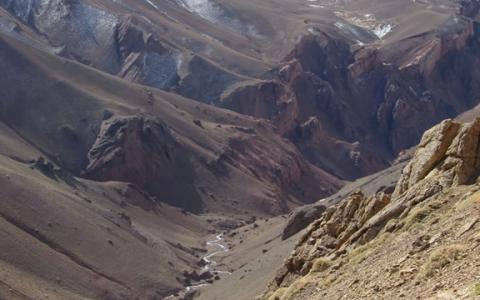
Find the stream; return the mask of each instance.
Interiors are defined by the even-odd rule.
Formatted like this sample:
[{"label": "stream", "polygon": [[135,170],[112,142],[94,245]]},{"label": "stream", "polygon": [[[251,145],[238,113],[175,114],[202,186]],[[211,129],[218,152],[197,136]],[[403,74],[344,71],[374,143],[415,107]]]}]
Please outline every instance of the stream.
[{"label": "stream", "polygon": [[[212,259],[214,257],[220,254],[225,253],[230,251],[227,246],[223,245],[223,234],[219,234],[215,236],[215,239],[206,242],[207,246],[215,250],[201,258],[207,264],[201,269],[200,274],[208,271],[213,274],[225,274],[230,275],[231,273],[227,271],[218,270],[214,268],[218,265],[216,261]],[[204,287],[210,284],[206,282],[198,283],[194,285],[187,286],[185,289],[188,292],[194,289]]]},{"label": "stream", "polygon": [[[218,274],[224,274],[229,275],[232,273],[228,271],[221,270],[215,269],[218,264],[213,258],[218,255],[229,252],[230,251],[227,246],[223,244],[224,239],[223,238],[223,234],[217,234],[214,239],[206,242],[207,247],[210,248],[206,255],[201,258],[206,264],[200,269],[199,274],[206,272],[211,272],[214,276]],[[187,293],[193,290],[204,287],[210,285],[207,281],[203,281],[186,287],[185,286],[184,293]],[[173,299],[172,296],[165,298],[168,299]]]}]

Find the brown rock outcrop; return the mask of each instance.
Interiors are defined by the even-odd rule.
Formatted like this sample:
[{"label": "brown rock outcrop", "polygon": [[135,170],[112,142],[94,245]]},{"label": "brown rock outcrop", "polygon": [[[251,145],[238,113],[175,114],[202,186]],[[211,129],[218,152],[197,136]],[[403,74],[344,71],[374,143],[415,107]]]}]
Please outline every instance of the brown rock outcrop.
[{"label": "brown rock outcrop", "polygon": [[450,120],[446,120],[426,132],[417,148],[415,155],[411,162],[405,168],[394,193],[394,197],[399,197],[420,182],[425,185],[424,179],[431,181],[436,181],[445,188],[454,185],[460,185],[469,183],[477,174],[480,169],[478,159],[479,155],[480,129],[480,119],[476,118],[473,122],[465,124],[460,124]]},{"label": "brown rock outcrop", "polygon": [[294,128],[295,122],[298,116],[298,104],[293,95],[283,83],[272,80],[266,81],[256,81],[247,84],[243,83],[237,87],[233,87],[222,95],[219,106],[247,115],[253,116],[259,118],[274,120],[280,134],[284,135],[290,132]]},{"label": "brown rock outcrop", "polygon": [[[474,82],[477,75],[478,54],[474,50],[478,43],[478,32],[473,21],[458,16],[452,21],[446,22],[438,30],[412,37],[407,41],[387,43],[383,46],[374,45],[353,45],[327,29],[321,28],[302,38],[280,64],[267,75],[282,82],[284,94],[292,95],[292,106],[297,109],[281,110],[270,118],[283,134],[294,142],[309,161],[343,179],[351,180],[376,172],[387,166],[400,151],[410,148],[417,143],[424,131],[443,119],[453,117],[459,113],[474,106],[480,90]],[[250,88],[249,93],[245,93],[245,88],[238,88],[239,102],[248,103],[265,95],[260,89]],[[230,108],[245,114],[256,115],[252,110],[246,110],[238,105]],[[313,128],[311,119],[320,125],[313,134],[304,134]],[[343,158],[336,160],[331,152],[340,153]],[[447,67],[451,75],[445,74]],[[351,153],[352,159],[347,158]]]},{"label": "brown rock outcrop", "polygon": [[[160,118],[147,115],[135,115],[126,117],[115,116],[103,121],[100,131],[95,142],[88,153],[88,164],[85,172],[87,177],[94,180],[131,182],[161,201],[195,212],[208,209],[208,205],[216,206],[218,202],[232,201],[232,211],[237,211],[241,208],[259,211],[270,214],[279,214],[289,211],[291,196],[310,203],[313,199],[331,194],[340,183],[337,179],[311,165],[303,159],[294,146],[271,134],[271,130],[263,127],[251,127],[233,126],[227,129],[231,137],[225,140],[223,148],[210,152],[199,150],[199,146],[170,129]],[[201,138],[211,133],[211,123],[194,119],[192,123],[199,122],[199,134]],[[243,189],[234,183],[247,182],[251,184],[250,189]],[[256,192],[257,188],[265,191],[265,193]]]},{"label": "brown rock outcrop", "polygon": [[[466,90],[456,87],[463,85],[455,78],[449,79],[442,77],[441,65],[451,64],[454,52],[465,57],[470,63],[461,62],[461,67],[455,68],[454,72],[468,73],[475,77],[475,71],[470,67],[477,62],[472,51],[476,34],[470,21],[462,20],[454,24],[447,23],[442,29],[423,38],[418,37],[401,52],[392,45],[381,48],[367,46],[363,47],[353,47],[340,38],[326,30],[303,37],[279,66],[271,71],[270,76],[276,76],[282,85],[276,99],[281,99],[282,95],[288,95],[289,105],[284,109],[277,109],[274,114],[264,113],[265,109],[260,109],[258,99],[272,99],[272,93],[265,94],[266,84],[239,85],[229,92],[230,100],[235,98],[236,105],[225,106],[241,113],[271,119],[283,135],[292,140],[311,163],[341,178],[350,180],[378,171],[386,166],[400,151],[415,145],[425,129],[444,118],[450,117],[470,106],[469,101],[447,101],[440,95],[445,95],[444,86],[453,86],[459,94]],[[467,99],[472,94],[458,97],[456,99]]]},{"label": "brown rock outcrop", "polygon": [[97,180],[114,180],[134,183],[152,195],[158,196],[161,200],[194,210],[198,210],[202,204],[193,185],[194,170],[181,146],[176,140],[166,125],[160,120],[155,118],[142,116],[134,116],[130,117],[115,117],[103,122],[100,132],[95,143],[88,153],[89,164],[86,168],[87,177]]},{"label": "brown rock outcrop", "polygon": [[327,209],[320,218],[309,226],[307,232],[298,242],[296,248],[285,264],[279,271],[270,289],[288,286],[300,276],[306,275],[310,270],[315,260],[321,258],[332,260],[352,250],[355,246],[364,244],[376,238],[382,230],[392,232],[404,226],[403,218],[418,204],[446,189],[457,186],[474,183],[480,173],[480,117],[469,123],[461,124],[451,120],[446,120],[426,132],[423,137],[412,159],[404,169],[402,174],[391,197],[382,193],[378,193],[372,196],[366,196],[359,192],[354,193],[340,203]]},{"label": "brown rock outcrop", "polygon": [[[425,133],[413,158],[405,168],[392,196],[392,203],[373,217],[349,239],[351,243],[358,241],[368,241],[374,238],[391,219],[405,217],[414,206],[437,194],[442,190],[455,186],[474,183],[480,173],[480,166],[478,162],[480,155],[479,143],[480,139],[480,119],[476,118],[472,123],[460,124],[450,120],[446,120]],[[395,229],[395,224],[390,230]]]},{"label": "brown rock outcrop", "polygon": [[302,236],[297,244],[296,248],[283,267],[279,270],[275,279],[275,285],[278,287],[287,286],[299,276],[303,276],[307,274],[312,267],[314,260],[321,257],[326,257],[334,253],[342,247],[358,229],[362,227],[369,219],[390,203],[390,197],[382,193],[369,197],[360,192],[355,192],[340,204],[329,208],[324,212],[322,217],[310,225],[306,234]]}]

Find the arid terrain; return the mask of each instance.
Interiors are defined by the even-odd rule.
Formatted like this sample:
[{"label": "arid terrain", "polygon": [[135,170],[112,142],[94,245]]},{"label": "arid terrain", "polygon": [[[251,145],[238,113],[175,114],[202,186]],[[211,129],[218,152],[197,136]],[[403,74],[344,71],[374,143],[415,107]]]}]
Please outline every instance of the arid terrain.
[{"label": "arid terrain", "polygon": [[0,299],[146,299],[250,300],[255,299],[480,299],[479,212],[480,64],[480,0],[83,0],[0,0]]}]

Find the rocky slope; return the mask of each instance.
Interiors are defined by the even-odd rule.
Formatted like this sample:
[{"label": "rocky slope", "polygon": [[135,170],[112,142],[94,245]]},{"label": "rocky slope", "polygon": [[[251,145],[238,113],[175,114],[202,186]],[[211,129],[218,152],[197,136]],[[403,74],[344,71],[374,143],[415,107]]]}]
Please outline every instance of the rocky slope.
[{"label": "rocky slope", "polygon": [[0,299],[35,299],[39,297],[54,299],[160,299],[184,289],[190,274],[197,269],[200,258],[205,252],[204,242],[208,235],[222,228],[223,224],[210,223],[201,215],[208,213],[221,217],[225,224],[244,223],[253,216],[264,216],[282,213],[303,202],[311,202],[336,190],[342,182],[306,161],[292,144],[276,134],[270,123],[206,105],[172,94],[129,83],[79,63],[60,58],[16,39],[0,34],[0,67],[7,75],[0,80],[0,220],[2,227],[0,266]]},{"label": "rocky slope", "polygon": [[287,211],[292,203],[305,201],[311,202],[333,191],[341,182],[305,161],[295,147],[275,134],[268,123],[196,103],[180,97],[139,86],[131,85],[78,64],[66,61],[2,37],[0,52],[2,69],[12,75],[3,80],[1,94],[4,100],[0,111],[1,121],[42,152],[48,159],[76,175],[103,181],[117,180],[131,182],[165,202],[194,211],[208,211],[214,207],[216,211],[272,213]]},{"label": "rocky slope", "polygon": [[369,196],[359,192],[353,193],[341,203],[327,209],[320,218],[313,222],[297,244],[295,250],[279,271],[263,299],[310,299],[314,298],[335,299],[340,295],[347,298],[366,299],[372,298],[387,299],[394,297],[432,299],[454,298],[459,299],[474,299],[478,297],[479,243],[479,186],[477,182],[480,169],[479,163],[480,119],[476,119],[470,123],[462,124],[448,119],[425,133],[412,159],[404,169],[392,195],[381,192]]},{"label": "rocky slope", "polygon": [[[424,130],[445,117],[452,117],[479,104],[479,51],[478,1],[422,1],[374,0],[344,1],[264,0],[178,0],[0,0],[0,123],[0,221],[3,225],[0,264],[0,298],[15,299],[46,297],[57,299],[158,299],[184,291],[201,268],[210,235],[223,232],[232,257],[223,259],[235,271],[230,280],[222,278],[203,297],[240,298],[244,290],[228,293],[245,275],[248,300],[265,284],[292,240],[282,242],[318,218],[286,267],[281,272],[269,292],[286,296],[309,279],[317,267],[339,278],[342,268],[323,266],[338,262],[348,265],[351,250],[370,254],[370,248],[354,248],[381,240],[385,232],[405,232],[406,240],[420,238],[404,224],[415,209],[426,204],[451,213],[445,222],[434,221],[432,232],[461,225],[460,214],[474,215],[477,200],[462,202],[472,212],[450,209],[443,197],[475,191],[478,165],[476,151],[478,120],[468,126],[447,121],[426,135],[412,164],[407,165],[394,192],[393,187],[404,163],[392,162],[399,152],[416,144]],[[323,198],[321,202],[295,211],[284,229],[283,216],[269,219]],[[328,198],[346,182],[392,165],[389,169],[345,186],[340,192]],[[477,223],[473,222],[457,240],[445,232],[445,236],[459,242],[473,233]],[[318,291],[306,287],[298,297],[318,297]],[[420,271],[420,261],[408,265]],[[338,203],[350,193],[350,201]],[[351,193],[358,186],[363,193]]]},{"label": "rocky slope", "polygon": [[250,1],[246,3],[232,0],[178,1],[122,1],[88,0],[74,1],[2,0],[0,4],[0,31],[51,53],[77,61],[134,82],[177,93],[195,100],[230,109],[243,114],[272,120],[280,134],[294,142],[304,156],[315,165],[342,179],[352,180],[378,171],[386,167],[400,151],[415,145],[424,131],[444,118],[453,117],[478,104],[480,89],[477,83],[479,77],[478,32],[478,2],[449,0],[435,1],[411,1],[401,4],[395,0],[327,1],[319,5],[311,1]]},{"label": "rocky slope", "polygon": [[[213,102],[228,85],[243,79],[245,75],[256,74],[265,70],[265,64],[251,56],[250,49],[243,53],[232,49],[247,49],[245,44],[251,40],[238,32],[231,34],[232,29],[221,29],[188,10],[181,1],[116,1],[94,0],[71,1],[55,0],[48,1],[28,0],[15,1],[5,0],[0,2],[2,9],[1,31],[11,36],[37,45],[46,51],[71,59],[132,81],[165,90],[174,90],[181,94],[206,102]],[[221,37],[228,32],[230,33],[225,46]],[[211,57],[224,60],[223,64],[210,58]],[[207,90],[198,88],[207,85],[211,87]],[[252,66],[244,69],[242,65]]]},{"label": "rocky slope", "polygon": [[[335,13],[343,18],[332,25],[311,23],[311,33],[304,36],[271,74],[280,88],[271,91],[269,97],[277,97],[276,115],[272,118],[282,132],[292,140],[309,160],[341,178],[354,179],[384,168],[401,151],[415,145],[423,132],[442,119],[452,117],[476,105],[480,89],[476,83],[479,59],[477,51],[478,45],[478,23],[460,13],[453,12],[440,14],[436,24],[422,24],[419,18],[425,17],[421,7],[413,19],[403,19],[403,14],[410,11],[410,7],[399,8],[387,22],[393,22],[393,29],[383,38],[364,41],[359,34],[369,18],[360,11],[369,11],[370,19],[375,14],[372,2],[356,11],[349,11],[349,5]],[[251,90],[263,83],[255,83],[225,95],[227,101],[232,101],[232,95],[244,95],[246,89]],[[410,27],[413,23],[418,25],[414,30]],[[384,6],[396,6],[387,2]],[[284,99],[289,99],[287,107]],[[243,107],[242,112],[250,112]]]},{"label": "rocky slope", "polygon": [[64,171],[42,160],[30,163],[20,162],[2,155],[0,159],[0,198],[1,248],[0,261],[0,299],[158,299],[182,288],[183,270],[190,270],[203,252],[200,240],[211,229],[200,218],[183,213],[180,209],[169,206],[147,195],[135,185],[117,182],[100,183],[74,178]]}]

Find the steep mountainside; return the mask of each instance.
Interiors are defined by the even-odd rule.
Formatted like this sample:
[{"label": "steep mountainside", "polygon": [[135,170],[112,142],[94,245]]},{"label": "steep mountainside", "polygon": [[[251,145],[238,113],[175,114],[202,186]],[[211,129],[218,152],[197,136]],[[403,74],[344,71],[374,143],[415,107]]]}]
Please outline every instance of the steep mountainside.
[{"label": "steep mountainside", "polygon": [[347,184],[343,188],[333,195],[323,199],[314,204],[300,207],[290,214],[271,218],[257,218],[254,223],[245,225],[228,231],[224,236],[224,241],[231,251],[219,255],[216,259],[221,266],[232,271],[231,275],[224,277],[205,288],[192,291],[194,299],[205,300],[217,299],[230,300],[248,300],[253,299],[264,291],[269,282],[274,278],[278,268],[293,250],[296,243],[300,238],[309,224],[318,219],[327,208],[343,200],[354,192],[362,191],[365,195],[383,191],[387,193],[392,193],[405,162],[395,165],[383,171]]},{"label": "steep mountainside", "polygon": [[1,0],[0,5],[0,31],[48,52],[77,61],[134,82],[177,93],[199,101],[230,109],[246,115],[272,120],[280,134],[294,142],[302,153],[310,162],[340,178],[351,180],[384,169],[399,152],[416,144],[424,130],[443,119],[454,116],[478,104],[480,89],[477,83],[479,78],[478,27],[478,1],[402,1],[390,0],[332,1],[267,1],[257,0],[248,2],[231,0],[169,1],[45,0]]},{"label": "steep mountainside", "polygon": [[[478,263],[478,159],[480,79],[480,0],[397,0],[0,0],[0,229],[0,299],[193,299],[250,299],[262,292],[298,235],[305,234],[263,297],[290,299],[332,298],[336,294],[353,296],[387,298],[414,292],[423,297],[470,298]],[[414,147],[425,130],[443,119],[472,120],[467,125],[448,120],[426,133],[411,162]]]},{"label": "steep mountainside", "polygon": [[40,161],[30,164],[22,163],[1,155],[0,160],[0,221],[2,229],[0,233],[0,299],[158,299],[182,288],[183,270],[189,270],[198,261],[197,257],[203,253],[201,239],[208,233],[209,227],[199,218],[182,213],[180,209],[168,206],[150,197],[133,185],[118,182],[98,183],[74,178],[62,171]]},{"label": "steep mountainside", "polygon": [[[338,19],[329,22],[306,19],[310,33],[302,37],[292,50],[277,67],[270,72],[270,92],[261,103],[255,102],[257,110],[245,106],[250,102],[244,101],[245,93],[257,89],[261,96],[265,94],[265,83],[255,83],[238,87],[224,95],[222,101],[225,107],[238,109],[240,103],[244,104],[239,111],[272,119],[282,133],[290,138],[310,161],[342,178],[353,179],[380,170],[401,151],[416,144],[423,131],[444,118],[453,117],[477,104],[480,90],[477,83],[479,58],[478,53],[478,23],[443,5],[425,7],[423,3],[411,3],[398,7],[400,1],[383,1],[381,6],[374,1],[357,1],[343,6],[331,8]],[[274,117],[262,110],[264,105],[277,112]],[[377,36],[368,31],[370,27]]]},{"label": "steep mountainside", "polygon": [[[0,67],[5,75],[0,82],[0,203],[0,220],[2,227],[0,266],[0,298],[17,299],[161,299],[184,289],[206,251],[204,243],[208,236],[232,222],[242,223],[254,216],[280,214],[301,203],[313,201],[336,190],[343,182],[307,162],[290,142],[275,134],[270,123],[206,105],[172,94],[129,83],[81,64],[60,58],[0,34]],[[218,225],[201,216],[209,212],[222,218]]]},{"label": "steep mountainside", "polygon": [[[204,211],[214,207],[216,211],[272,213],[286,211],[291,202],[312,201],[331,192],[340,184],[338,180],[306,162],[292,145],[275,134],[268,123],[210,107],[170,94],[163,93],[140,86],[131,85],[78,64],[66,61],[25,46],[5,37],[0,45],[1,69],[10,75],[1,82],[1,96],[3,100],[0,112],[1,121],[50,160],[73,174],[101,181],[117,180],[131,182],[162,201],[194,211]],[[25,160],[37,158],[28,156]]]},{"label": "steep mountainside", "polygon": [[297,244],[295,250],[279,271],[269,290],[262,298],[269,299],[335,299],[340,295],[347,298],[364,299],[388,299],[401,297],[411,299],[471,299],[478,297],[478,270],[480,266],[479,187],[477,180],[480,173],[479,159],[480,118],[470,123],[462,124],[447,120],[426,132],[412,159],[405,167],[392,195],[381,192],[369,196],[360,192],[354,193],[337,205],[327,209],[320,219],[313,222]]}]

